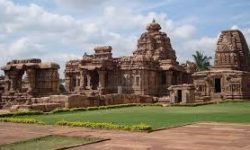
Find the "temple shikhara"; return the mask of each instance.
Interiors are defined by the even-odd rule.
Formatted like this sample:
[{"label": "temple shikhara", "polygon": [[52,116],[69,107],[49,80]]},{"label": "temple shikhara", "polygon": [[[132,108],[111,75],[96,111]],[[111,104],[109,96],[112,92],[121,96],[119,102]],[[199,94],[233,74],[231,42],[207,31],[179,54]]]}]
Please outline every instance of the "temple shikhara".
[{"label": "temple shikhara", "polygon": [[5,74],[0,80],[0,105],[2,108],[23,109],[32,109],[45,111],[49,111],[59,107],[64,107],[68,108],[106,105],[128,103],[152,103],[156,102],[179,103],[189,103],[201,101],[206,101],[230,99],[243,99],[250,98],[250,94],[248,90],[250,86],[250,56],[248,46],[243,34],[238,30],[232,30],[222,31],[217,43],[217,47],[215,51],[214,64],[209,70],[197,72],[195,63],[188,61],[184,64],[180,64],[177,60],[176,53],[171,44],[170,38],[166,33],[161,31],[161,26],[153,20],[146,28],[146,32],[142,33],[137,42],[137,47],[131,56],[125,56],[116,58],[112,57],[112,46],[99,46],[94,48],[92,55],[84,54],[81,59],[73,60],[67,60],[64,73],[65,77],[64,84],[60,83],[58,71],[59,65],[55,63],[44,63],[39,59],[14,60],[7,63],[2,69]]},{"label": "temple shikhara", "polygon": [[148,25],[145,31],[138,40],[137,47],[132,56],[126,56],[118,58],[112,58],[112,46],[97,47],[93,50],[96,52],[92,55],[84,55],[81,60],[72,60],[66,63],[65,78],[65,85],[67,90],[71,93],[98,94],[118,93],[117,92],[128,94],[136,94],[156,96],[165,96],[169,94],[168,89],[169,86],[179,84],[188,83],[190,78],[191,74],[186,71],[184,67],[180,65],[176,58],[175,51],[172,47],[170,40],[166,33],[160,31],[162,27],[154,21]]},{"label": "temple shikhara", "polygon": [[250,93],[248,89],[250,86],[250,56],[249,49],[247,45],[246,41],[242,33],[238,30],[229,30],[227,31],[222,31],[217,43],[217,48],[215,54],[214,66],[208,71],[197,72],[193,74],[194,83],[197,88],[197,97],[203,99],[207,99],[224,98],[228,99],[241,98],[250,98]]}]

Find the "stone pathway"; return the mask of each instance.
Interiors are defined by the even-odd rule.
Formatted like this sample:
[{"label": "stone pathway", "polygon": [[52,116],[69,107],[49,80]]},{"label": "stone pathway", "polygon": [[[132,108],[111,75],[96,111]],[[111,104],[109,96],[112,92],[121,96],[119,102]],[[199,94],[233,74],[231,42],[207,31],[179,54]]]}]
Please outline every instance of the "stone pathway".
[{"label": "stone pathway", "polygon": [[0,123],[0,144],[9,143],[16,141],[24,140],[44,135],[53,134],[58,134],[76,136],[83,136],[90,135],[103,138],[109,138],[112,139],[104,142],[74,148],[74,150],[89,149],[100,149],[104,150],[115,149],[123,150],[132,149],[140,150],[141,149],[154,149],[161,150],[159,149],[178,150],[185,150],[189,149],[196,150],[250,150],[250,124],[241,124],[207,123],[199,123],[182,127],[169,129],[167,130],[162,130],[150,133],[130,132],[125,131],[105,130],[98,130],[83,128],[62,127],[58,126],[27,125],[27,124],[4,123]]}]

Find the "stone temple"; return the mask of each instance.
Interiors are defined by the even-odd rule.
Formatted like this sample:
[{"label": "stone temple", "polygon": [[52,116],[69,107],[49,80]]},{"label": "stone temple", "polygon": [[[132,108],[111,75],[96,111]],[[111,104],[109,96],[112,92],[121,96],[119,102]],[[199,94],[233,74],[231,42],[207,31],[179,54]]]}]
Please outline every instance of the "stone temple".
[{"label": "stone temple", "polygon": [[94,48],[94,54],[90,55],[84,54],[81,59],[67,61],[65,69],[65,85],[60,84],[58,71],[59,65],[55,63],[44,63],[39,59],[14,60],[7,63],[2,69],[6,75],[0,77],[0,108],[11,108],[11,110],[26,109],[45,111],[50,111],[56,108],[65,108],[86,107],[121,104],[128,103],[152,103],[156,102],[173,103],[191,103],[215,100],[232,99],[246,99],[250,98],[250,93],[248,89],[250,86],[250,55],[248,46],[243,34],[238,30],[232,30],[222,31],[217,43],[217,47],[215,53],[214,66],[206,71],[196,72],[196,64],[188,61],[184,64],[179,64],[176,57],[175,51],[172,47],[170,40],[166,33],[160,31],[162,27],[154,21],[146,26],[146,30],[139,38],[137,42],[137,47],[131,56],[125,56],[117,58],[112,57],[112,46],[101,46]]},{"label": "stone temple", "polygon": [[65,78],[65,82],[66,90],[70,93],[78,93],[87,95],[108,94],[112,93],[135,94],[157,96],[165,96],[169,94],[168,87],[171,85],[181,84],[190,82],[191,73],[186,71],[184,67],[179,64],[176,60],[175,50],[172,48],[170,40],[166,33],[159,31],[161,30],[161,26],[153,20],[146,28],[147,31],[143,33],[138,40],[137,47],[132,56],[126,56],[118,58],[112,58],[112,47],[110,46],[97,47],[93,50],[96,52],[92,55],[84,55],[81,60],[71,60],[66,63]]},{"label": "stone temple", "polygon": [[241,31],[237,30],[229,30],[225,31],[222,31],[217,43],[217,46],[215,55],[214,66],[208,71],[197,72],[193,74],[194,84],[196,88],[196,99],[206,100],[219,98],[228,99],[241,98],[245,98],[243,99],[250,98],[249,86],[250,88],[250,55],[248,46],[246,41]]},{"label": "stone temple", "polygon": [[6,106],[16,104],[23,104],[28,102],[34,97],[42,97],[54,94],[59,94],[59,75],[58,73],[59,65],[55,63],[42,63],[40,59],[28,59],[26,60],[15,60],[8,62],[5,67],[0,68],[4,71],[5,75],[4,79],[2,79],[0,83],[4,89],[2,92],[2,100]]}]

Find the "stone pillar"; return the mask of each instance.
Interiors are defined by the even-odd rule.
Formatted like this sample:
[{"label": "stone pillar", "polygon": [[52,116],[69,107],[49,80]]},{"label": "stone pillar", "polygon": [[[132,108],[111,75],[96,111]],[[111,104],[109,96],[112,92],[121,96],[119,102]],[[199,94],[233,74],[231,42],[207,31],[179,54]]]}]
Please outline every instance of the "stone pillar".
[{"label": "stone pillar", "polygon": [[33,69],[27,69],[27,71],[26,71],[29,84],[28,91],[27,92],[32,95],[33,91],[35,88],[35,77],[36,79],[35,74],[35,70]]},{"label": "stone pillar", "polygon": [[172,86],[172,80],[173,72],[171,71],[166,71],[166,85],[168,88],[171,84]]},{"label": "stone pillar", "polygon": [[52,80],[52,84],[51,82],[53,88],[53,92],[58,93],[60,92],[59,88],[60,84],[59,74],[57,70],[58,69],[54,69],[50,71],[54,72],[52,74],[52,78],[51,76]]},{"label": "stone pillar", "polygon": [[10,74],[10,71],[5,71],[5,80],[4,78],[5,81],[4,92],[8,92],[11,88]]},{"label": "stone pillar", "polygon": [[89,72],[87,74],[87,89],[91,89],[91,76]]},{"label": "stone pillar", "polygon": [[100,71],[102,70],[98,71],[99,77],[99,88],[105,88],[106,84],[105,86],[105,81],[106,71]]},{"label": "stone pillar", "polygon": [[66,74],[65,72],[65,88],[67,92],[70,92],[70,87],[72,86],[70,82],[70,77],[67,72]]},{"label": "stone pillar", "polygon": [[15,91],[17,87],[17,80],[18,72],[13,70],[14,71],[10,71],[9,74],[10,85],[9,85],[10,87],[9,90],[10,88],[9,92],[15,92]]},{"label": "stone pillar", "polygon": [[84,89],[82,90],[86,89],[87,82],[86,84],[85,79],[87,75],[87,69],[86,71],[85,69],[81,71],[80,74],[80,89]]}]

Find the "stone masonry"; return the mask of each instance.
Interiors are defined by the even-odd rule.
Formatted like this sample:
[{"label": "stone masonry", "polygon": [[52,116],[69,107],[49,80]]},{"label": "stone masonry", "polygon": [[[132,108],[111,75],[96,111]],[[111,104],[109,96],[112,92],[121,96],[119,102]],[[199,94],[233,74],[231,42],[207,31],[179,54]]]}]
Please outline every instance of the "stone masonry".
[{"label": "stone masonry", "polygon": [[138,40],[137,47],[132,56],[126,56],[118,58],[112,58],[112,47],[110,46],[97,47],[93,50],[96,52],[92,55],[85,54],[80,60],[71,60],[66,63],[65,76],[65,82],[66,90],[70,93],[75,93],[89,95],[100,95],[113,93],[126,94],[133,94],[157,96],[165,96],[169,94],[168,87],[171,85],[186,83],[190,82],[191,74],[194,72],[187,72],[184,66],[181,66],[176,60],[175,50],[172,48],[170,40],[166,33],[159,31],[161,30],[161,26],[153,20],[146,28],[146,32],[142,34]]},{"label": "stone masonry", "polygon": [[208,71],[197,72],[193,74],[193,78],[196,89],[196,99],[206,100],[219,98],[226,99],[231,99],[238,98],[243,99],[250,98],[250,93],[248,89],[250,86],[250,58],[249,49],[246,42],[244,36],[241,31],[237,30],[228,30],[226,31],[222,31],[217,43],[217,50],[216,48],[214,67]]},{"label": "stone masonry", "polygon": [[18,104],[29,103],[32,97],[41,97],[50,95],[55,94],[59,94],[59,75],[58,73],[59,65],[55,63],[42,63],[40,59],[29,59],[25,60],[14,60],[6,64],[2,69],[5,73],[4,84],[4,90],[2,96],[2,100],[6,107],[14,104]]}]

